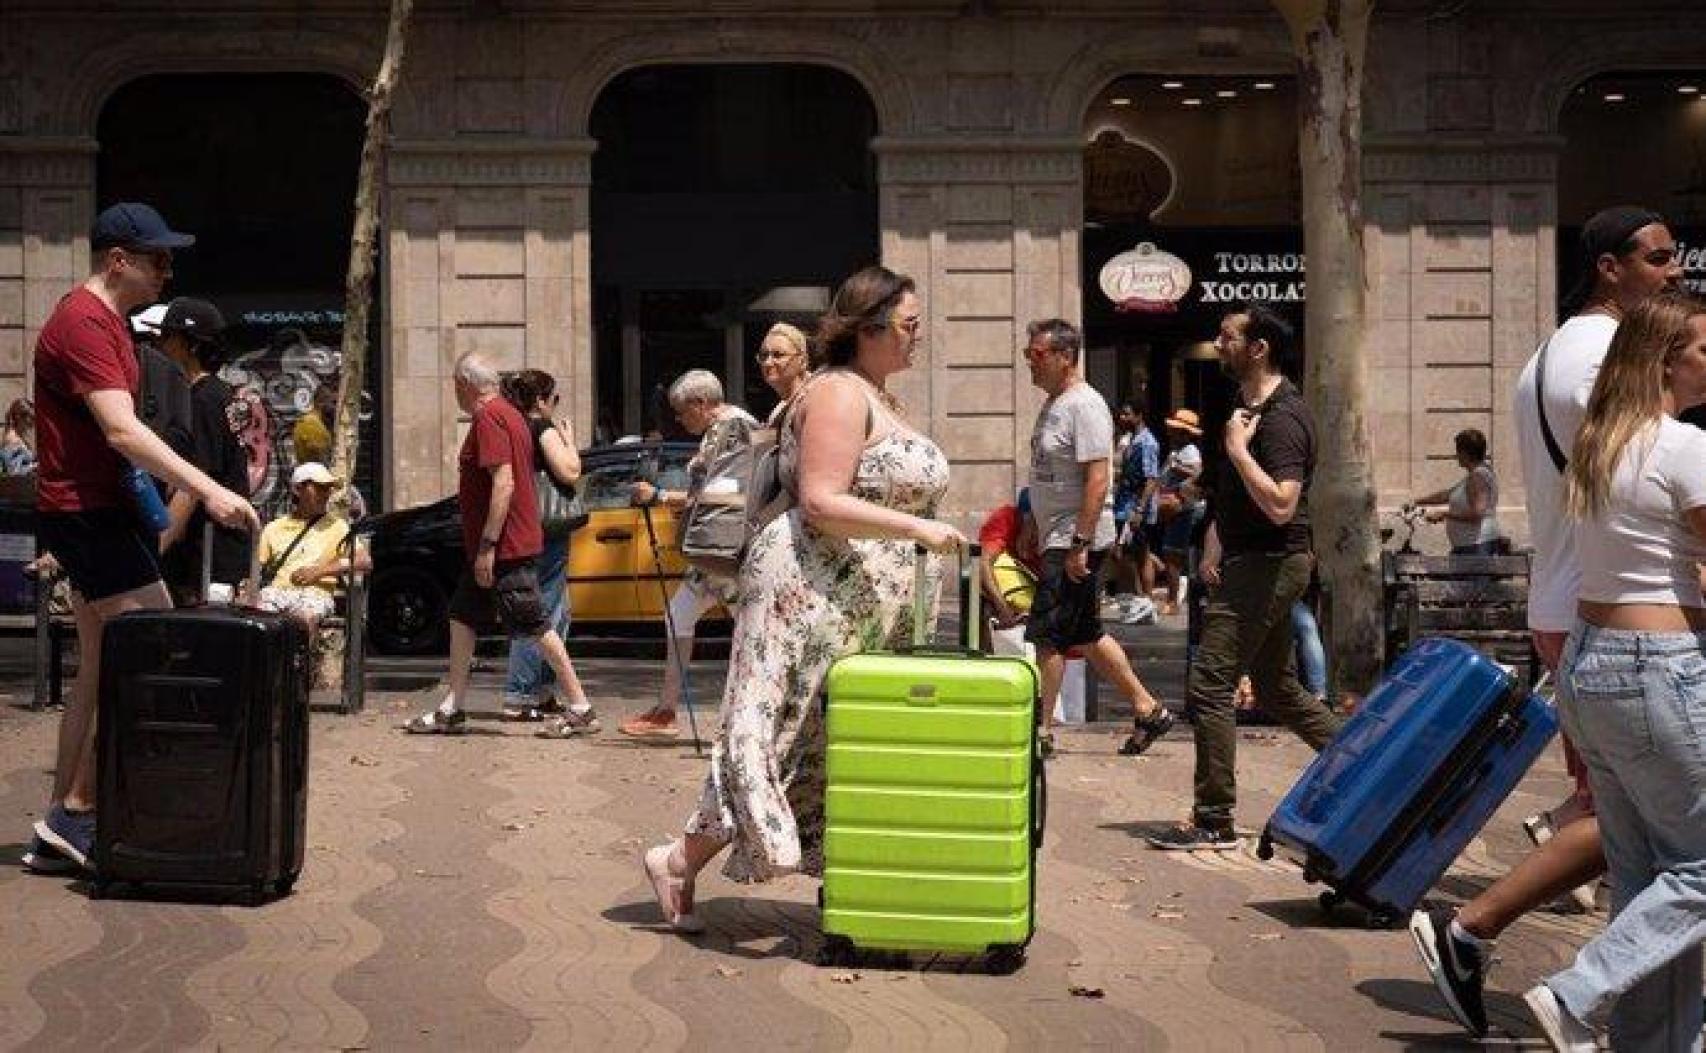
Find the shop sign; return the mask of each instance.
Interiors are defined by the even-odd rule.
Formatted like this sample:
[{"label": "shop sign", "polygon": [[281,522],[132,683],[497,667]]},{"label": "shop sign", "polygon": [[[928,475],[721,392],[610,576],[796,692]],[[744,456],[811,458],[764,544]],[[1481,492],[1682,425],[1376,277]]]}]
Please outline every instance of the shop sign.
[{"label": "shop sign", "polygon": [[1696,295],[1706,295],[1706,248],[1696,247],[1692,248],[1685,242],[1679,239],[1677,243],[1677,259],[1683,273],[1682,285],[1685,290]]},{"label": "shop sign", "polygon": [[1305,301],[1304,254],[1300,252],[1262,253],[1214,252],[1215,276],[1202,282],[1202,303],[1234,303],[1243,301],[1267,303],[1301,303]]},{"label": "shop sign", "polygon": [[1159,249],[1153,243],[1143,242],[1128,251],[1115,256],[1102,267],[1099,276],[1099,287],[1121,312],[1166,313],[1176,311],[1179,303],[1192,288],[1192,270],[1177,256]]}]

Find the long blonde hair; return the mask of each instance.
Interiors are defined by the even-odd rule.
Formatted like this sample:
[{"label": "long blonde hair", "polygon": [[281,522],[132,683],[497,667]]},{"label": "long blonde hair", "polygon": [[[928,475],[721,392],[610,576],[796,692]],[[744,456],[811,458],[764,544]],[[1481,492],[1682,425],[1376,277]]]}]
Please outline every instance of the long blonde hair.
[{"label": "long blonde hair", "polygon": [[1706,303],[1682,292],[1664,291],[1642,302],[1622,318],[1601,366],[1587,406],[1586,416],[1576,438],[1565,478],[1564,504],[1567,514],[1576,519],[1595,519],[1609,504],[1612,479],[1629,444],[1645,435],[1649,446],[1655,437],[1650,429],[1662,416],[1667,367],[1673,364],[1692,339],[1688,320],[1706,314]]}]

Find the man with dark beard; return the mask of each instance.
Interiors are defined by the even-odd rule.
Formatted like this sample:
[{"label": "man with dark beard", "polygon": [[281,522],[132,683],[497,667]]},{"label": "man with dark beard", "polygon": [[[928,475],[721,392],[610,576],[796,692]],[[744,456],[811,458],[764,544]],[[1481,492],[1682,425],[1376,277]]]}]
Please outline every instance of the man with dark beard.
[{"label": "man with dark beard", "polygon": [[1247,671],[1262,705],[1317,751],[1332,740],[1341,719],[1298,681],[1290,610],[1309,586],[1313,565],[1307,495],[1316,457],[1313,423],[1301,392],[1281,373],[1293,349],[1293,329],[1267,306],[1238,306],[1222,317],[1215,346],[1224,370],[1239,384],[1240,405],[1225,427],[1225,457],[1212,490],[1212,516],[1200,567],[1201,581],[1211,589],[1205,608],[1203,635],[1188,677],[1187,700],[1194,719],[1196,754],[1193,820],[1148,838],[1155,848],[1183,850],[1238,848],[1234,827],[1236,729],[1234,696],[1240,672]]}]

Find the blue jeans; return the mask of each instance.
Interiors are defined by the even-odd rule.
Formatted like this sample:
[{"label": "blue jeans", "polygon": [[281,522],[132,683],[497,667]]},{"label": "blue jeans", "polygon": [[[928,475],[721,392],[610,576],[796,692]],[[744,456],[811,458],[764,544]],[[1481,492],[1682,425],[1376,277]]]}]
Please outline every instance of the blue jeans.
[{"label": "blue jeans", "polygon": [[1314,612],[1308,604],[1300,600],[1293,604],[1291,611],[1291,624],[1296,646],[1300,680],[1308,691],[1317,698],[1324,698],[1327,694],[1328,667],[1326,655]]},{"label": "blue jeans", "polygon": [[1597,1026],[1609,1020],[1613,1048],[1622,1051],[1699,1051],[1702,1047],[1702,943],[1706,938],[1706,652],[1706,633],[1649,633],[1600,629],[1578,621],[1562,656],[1559,698],[1563,726],[1588,766],[1612,891],[1612,922],[1579,952],[1573,965],[1545,981],[1576,1019]]},{"label": "blue jeans", "polygon": [[[555,674],[546,662],[537,641],[512,637],[508,656],[506,689],[506,702],[518,705],[541,699],[555,683]],[[569,594],[565,586],[568,538],[547,541],[535,564],[542,599],[547,612],[547,624],[561,636],[567,633],[571,615]]]}]

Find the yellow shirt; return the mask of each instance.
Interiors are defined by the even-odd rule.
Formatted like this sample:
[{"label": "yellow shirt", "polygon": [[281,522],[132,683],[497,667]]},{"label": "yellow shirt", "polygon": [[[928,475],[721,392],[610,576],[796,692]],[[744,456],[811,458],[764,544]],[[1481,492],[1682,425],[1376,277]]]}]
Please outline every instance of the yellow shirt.
[{"label": "yellow shirt", "polygon": [[310,462],[327,463],[331,452],[332,437],[326,425],[315,410],[311,410],[298,420],[292,431],[295,461],[298,465]]},{"label": "yellow shirt", "polygon": [[[262,585],[276,587],[301,587],[292,582],[291,575],[298,569],[325,562],[339,554],[338,547],[349,534],[349,523],[342,518],[328,514],[320,519],[289,555],[288,560]],[[259,542],[259,554],[263,567],[283,553],[307,527],[307,522],[294,516],[285,516],[270,522],[262,531]],[[332,589],[329,579],[312,585],[331,595]]]}]

